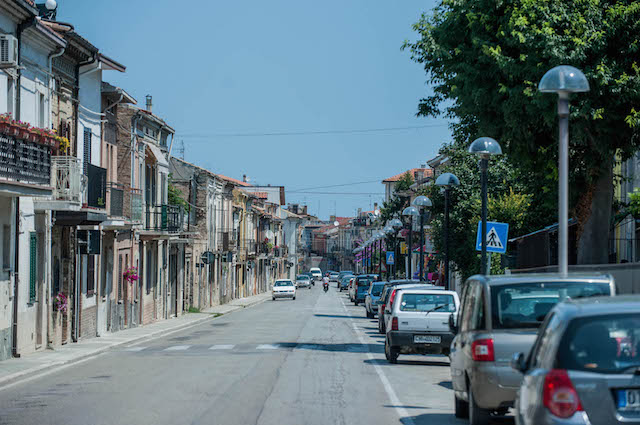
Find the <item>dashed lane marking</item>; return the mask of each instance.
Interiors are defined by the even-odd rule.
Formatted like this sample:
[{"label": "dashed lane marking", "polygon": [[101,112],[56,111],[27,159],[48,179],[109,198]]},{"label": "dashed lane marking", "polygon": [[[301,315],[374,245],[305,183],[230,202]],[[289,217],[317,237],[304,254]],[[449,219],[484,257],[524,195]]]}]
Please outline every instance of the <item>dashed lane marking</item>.
[{"label": "dashed lane marking", "polygon": [[214,345],[209,348],[211,350],[230,350],[234,348],[235,346],[236,345],[226,344],[221,344],[219,345]]},{"label": "dashed lane marking", "polygon": [[165,349],[164,351],[183,351],[188,349],[192,346],[188,345],[175,345],[177,346],[172,346]]},{"label": "dashed lane marking", "polygon": [[261,350],[275,350],[280,348],[281,347],[277,344],[261,344],[257,346],[256,349]]},{"label": "dashed lane marking", "polygon": [[141,346],[143,347],[137,346],[139,347],[129,347],[124,349],[124,351],[133,352],[138,352],[143,350],[147,348],[148,347]]}]

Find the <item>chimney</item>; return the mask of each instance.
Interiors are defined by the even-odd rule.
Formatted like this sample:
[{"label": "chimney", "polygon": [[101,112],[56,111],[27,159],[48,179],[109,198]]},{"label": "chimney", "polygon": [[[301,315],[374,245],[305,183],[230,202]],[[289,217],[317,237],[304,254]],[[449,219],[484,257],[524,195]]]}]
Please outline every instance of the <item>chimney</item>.
[{"label": "chimney", "polygon": [[330,217],[330,221],[332,225],[336,220],[336,216],[335,215],[331,215]]},{"label": "chimney", "polygon": [[151,113],[152,113],[152,96],[150,95],[146,95],[146,110]]},{"label": "chimney", "polygon": [[307,215],[307,207],[305,204],[302,209],[302,214]]},{"label": "chimney", "polygon": [[245,174],[243,174],[243,180],[241,181],[246,182],[247,182],[247,175]]},{"label": "chimney", "polygon": [[358,208],[357,210],[357,214],[359,218],[362,214],[362,208]]},{"label": "chimney", "polygon": [[426,169],[426,164],[422,164],[421,163],[420,168],[425,169]]}]

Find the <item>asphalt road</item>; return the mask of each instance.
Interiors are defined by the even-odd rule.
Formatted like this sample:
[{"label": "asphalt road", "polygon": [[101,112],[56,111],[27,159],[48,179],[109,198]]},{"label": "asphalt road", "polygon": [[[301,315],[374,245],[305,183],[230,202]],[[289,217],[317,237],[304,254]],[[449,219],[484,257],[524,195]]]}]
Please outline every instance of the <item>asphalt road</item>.
[{"label": "asphalt road", "polygon": [[137,424],[265,424],[350,424],[465,424],[452,415],[453,398],[447,358],[442,356],[400,356],[398,365],[387,364],[383,350],[384,339],[377,331],[377,321],[366,319],[363,308],[355,306],[333,287],[325,294],[318,284],[312,290],[300,289],[296,300],[271,301],[209,321],[180,333],[115,350],[56,372],[0,391],[0,425],[45,424]]}]

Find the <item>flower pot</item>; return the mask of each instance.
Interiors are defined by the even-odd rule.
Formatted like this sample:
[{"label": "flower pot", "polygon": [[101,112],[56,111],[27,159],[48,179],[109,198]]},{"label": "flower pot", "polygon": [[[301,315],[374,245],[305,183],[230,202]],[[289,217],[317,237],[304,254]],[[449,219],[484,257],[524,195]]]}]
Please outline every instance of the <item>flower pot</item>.
[{"label": "flower pot", "polygon": [[31,134],[31,133],[28,129],[24,128],[20,128],[18,134],[18,138],[25,140],[30,140]]},{"label": "flower pot", "polygon": [[19,136],[20,129],[21,128],[15,125],[10,125],[8,129],[8,134],[15,137]]}]

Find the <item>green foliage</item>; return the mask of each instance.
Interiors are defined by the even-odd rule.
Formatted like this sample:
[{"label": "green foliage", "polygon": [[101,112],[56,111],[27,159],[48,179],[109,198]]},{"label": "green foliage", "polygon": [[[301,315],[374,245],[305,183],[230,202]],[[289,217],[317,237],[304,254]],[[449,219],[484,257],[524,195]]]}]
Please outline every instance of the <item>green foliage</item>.
[{"label": "green foliage", "polygon": [[396,184],[394,192],[392,195],[390,200],[384,202],[380,210],[380,221],[384,223],[392,219],[395,214],[400,214],[404,208],[408,205],[408,198],[397,194],[408,191],[413,184],[414,180],[410,173],[406,172]]},{"label": "green foliage", "polygon": [[168,201],[169,205],[177,205],[182,206],[185,211],[189,211],[190,207],[187,201],[183,198],[183,194],[181,190],[174,186],[172,179],[172,174],[169,174],[168,184],[167,188],[168,196]]},{"label": "green foliage", "polygon": [[634,188],[633,192],[628,194],[629,196],[629,203],[628,210],[631,215],[636,219],[640,219],[640,188]]},{"label": "green foliage", "polygon": [[409,190],[411,186],[414,182],[414,180],[411,174],[407,171],[396,184],[395,188],[395,192],[403,192]]},{"label": "green foliage", "polygon": [[200,313],[200,309],[196,307],[191,306],[188,308],[188,312],[191,313]]},{"label": "green foliage", "polygon": [[640,1],[592,0],[575,1],[557,0],[538,1],[530,0],[497,1],[493,0],[441,0],[430,16],[424,14],[413,28],[420,35],[416,41],[403,43],[413,60],[423,65],[434,91],[419,102],[418,116],[437,116],[442,114],[455,120],[453,127],[455,139],[464,142],[483,134],[497,139],[516,165],[534,176],[533,206],[538,207],[555,203],[557,182],[557,136],[556,95],[538,92],[537,83],[548,69],[561,64],[568,64],[583,70],[590,84],[591,92],[574,95],[571,100],[571,201],[574,206],[581,196],[589,196],[589,187],[612,165],[615,151],[620,150],[622,159],[628,158],[640,147],[640,113],[636,110],[640,104]]}]

